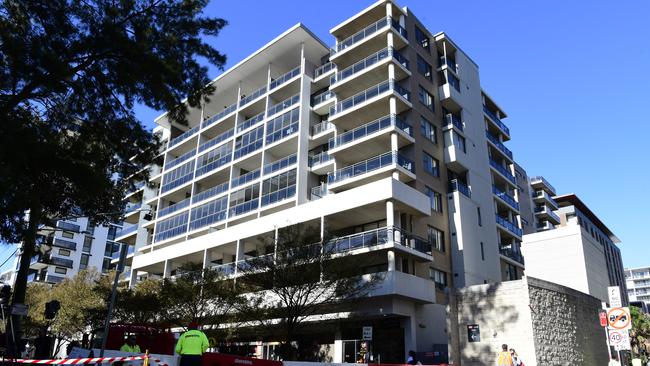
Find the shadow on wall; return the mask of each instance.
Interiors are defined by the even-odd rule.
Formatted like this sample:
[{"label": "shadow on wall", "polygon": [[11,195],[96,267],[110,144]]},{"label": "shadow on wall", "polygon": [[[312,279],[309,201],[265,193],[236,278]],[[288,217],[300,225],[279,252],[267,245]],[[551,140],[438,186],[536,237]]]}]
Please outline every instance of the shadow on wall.
[{"label": "shadow on wall", "polygon": [[498,353],[501,349],[501,345],[505,343],[511,348],[515,348],[524,361],[534,359],[534,350],[532,330],[529,319],[521,319],[523,307],[528,308],[528,295],[521,280],[501,283],[473,286],[457,290],[456,294],[458,317],[458,354],[463,366],[486,365],[494,365]]}]

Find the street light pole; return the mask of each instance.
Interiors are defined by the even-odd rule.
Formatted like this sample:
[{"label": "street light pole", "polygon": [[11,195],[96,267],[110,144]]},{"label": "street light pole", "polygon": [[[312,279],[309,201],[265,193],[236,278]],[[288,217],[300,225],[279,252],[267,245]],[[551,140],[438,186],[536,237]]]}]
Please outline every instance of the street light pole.
[{"label": "street light pole", "polygon": [[106,318],[104,327],[104,331],[100,353],[99,358],[103,357],[107,342],[109,327],[116,298],[117,292],[117,288],[120,275],[123,271],[126,258],[128,245],[119,242],[120,246],[120,255],[114,280],[112,287],[111,297]]}]

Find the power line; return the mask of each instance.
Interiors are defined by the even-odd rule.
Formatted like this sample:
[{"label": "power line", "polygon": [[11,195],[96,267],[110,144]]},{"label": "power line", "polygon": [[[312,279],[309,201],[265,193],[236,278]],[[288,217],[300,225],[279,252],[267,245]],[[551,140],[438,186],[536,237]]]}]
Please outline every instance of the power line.
[{"label": "power line", "polygon": [[8,257],[5,260],[1,265],[0,263],[0,268],[2,268],[9,260],[10,259],[13,257],[18,250],[18,248],[16,248],[12,254]]}]

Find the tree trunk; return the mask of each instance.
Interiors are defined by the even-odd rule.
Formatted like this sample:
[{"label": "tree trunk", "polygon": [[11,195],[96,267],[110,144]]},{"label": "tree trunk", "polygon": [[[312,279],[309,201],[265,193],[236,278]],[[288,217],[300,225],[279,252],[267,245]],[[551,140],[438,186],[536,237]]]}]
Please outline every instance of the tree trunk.
[{"label": "tree trunk", "polygon": [[[41,218],[41,207],[37,204],[33,204],[30,210],[29,215],[28,229],[22,240],[22,250],[19,267],[16,277],[11,305],[24,304],[26,295],[27,279],[32,257],[35,251],[36,240],[38,228]],[[6,330],[10,336],[10,346],[8,349],[11,355],[17,357],[21,354],[18,348],[22,334],[22,316],[11,315],[12,322],[8,323]],[[13,330],[11,328],[13,322]],[[11,335],[13,331],[13,338]]]}]

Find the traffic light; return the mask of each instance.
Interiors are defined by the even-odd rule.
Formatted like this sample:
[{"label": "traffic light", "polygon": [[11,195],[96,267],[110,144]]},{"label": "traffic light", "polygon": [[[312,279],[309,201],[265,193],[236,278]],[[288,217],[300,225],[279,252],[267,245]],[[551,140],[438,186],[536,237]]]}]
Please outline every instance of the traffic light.
[{"label": "traffic light", "polygon": [[51,301],[46,303],[45,306],[45,318],[49,320],[50,320],[54,319],[56,315],[60,308],[60,302],[57,300],[53,300]]},{"label": "traffic light", "polygon": [[0,291],[0,304],[5,304],[9,303],[10,298],[11,294],[11,286],[6,284],[2,285],[1,284]]}]

